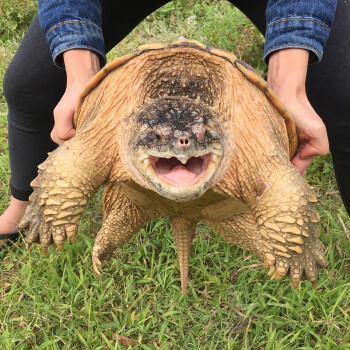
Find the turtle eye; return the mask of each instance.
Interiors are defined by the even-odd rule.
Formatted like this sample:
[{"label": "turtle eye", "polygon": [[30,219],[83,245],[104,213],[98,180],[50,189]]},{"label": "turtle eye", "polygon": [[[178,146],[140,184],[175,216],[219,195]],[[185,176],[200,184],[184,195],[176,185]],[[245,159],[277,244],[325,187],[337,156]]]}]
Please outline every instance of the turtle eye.
[{"label": "turtle eye", "polygon": [[167,143],[168,141],[168,135],[164,135],[160,133],[156,132],[154,135],[154,139],[155,143],[159,145],[163,145]]},{"label": "turtle eye", "polygon": [[201,143],[205,141],[207,137],[207,131],[206,126],[201,123],[197,123],[192,125],[192,133],[195,135],[197,142]]},{"label": "turtle eye", "polygon": [[158,125],[153,131],[153,139],[155,143],[159,145],[163,145],[169,142],[169,137],[171,133],[171,129],[169,126],[165,125]]}]

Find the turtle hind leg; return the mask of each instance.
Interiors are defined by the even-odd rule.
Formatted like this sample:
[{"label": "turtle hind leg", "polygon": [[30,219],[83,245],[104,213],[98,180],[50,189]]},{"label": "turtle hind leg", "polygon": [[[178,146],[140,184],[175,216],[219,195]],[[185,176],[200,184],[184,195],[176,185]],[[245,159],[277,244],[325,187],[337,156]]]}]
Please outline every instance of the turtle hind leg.
[{"label": "turtle hind leg", "polygon": [[197,222],[189,219],[176,217],[172,217],[170,220],[177,250],[179,265],[180,269],[181,283],[181,293],[186,295],[187,286],[188,282],[189,262],[189,257],[193,239],[195,235]]},{"label": "turtle hind leg", "polygon": [[102,227],[98,233],[96,239],[93,249],[93,253],[92,260],[94,269],[97,274],[102,273],[102,262],[106,259],[113,253],[115,249],[130,241],[130,239],[144,227],[148,222],[156,217],[156,213],[139,208],[126,197],[123,190],[118,186],[114,184],[109,184],[104,191],[103,199],[104,215]]},{"label": "turtle hind leg", "polygon": [[227,242],[237,245],[243,249],[251,252],[257,254],[260,259],[264,259],[262,242],[258,227],[251,213],[244,213],[235,215],[223,220],[218,221],[204,220],[203,221],[206,225],[214,230]]}]

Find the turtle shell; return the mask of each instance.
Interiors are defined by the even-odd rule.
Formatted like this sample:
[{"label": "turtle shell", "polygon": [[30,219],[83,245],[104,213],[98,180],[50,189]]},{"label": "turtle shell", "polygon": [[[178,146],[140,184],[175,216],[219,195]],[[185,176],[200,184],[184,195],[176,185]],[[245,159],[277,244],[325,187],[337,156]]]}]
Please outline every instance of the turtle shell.
[{"label": "turtle shell", "polygon": [[285,122],[289,143],[289,150],[290,160],[293,157],[297,150],[298,142],[294,120],[278,97],[268,86],[267,82],[250,66],[246,63],[240,60],[233,54],[224,50],[208,46],[205,45],[195,40],[185,39],[187,40],[178,40],[170,44],[162,43],[157,43],[141,45],[136,52],[118,58],[108,64],[92,78],[80,96],[78,101],[74,118],[74,125],[76,126],[81,108],[86,96],[112,71],[138,56],[150,51],[175,50],[180,47],[183,48],[187,47],[208,52],[211,54],[222,58],[229,62],[247,78],[252,83],[262,90],[267,98],[277,110]]}]

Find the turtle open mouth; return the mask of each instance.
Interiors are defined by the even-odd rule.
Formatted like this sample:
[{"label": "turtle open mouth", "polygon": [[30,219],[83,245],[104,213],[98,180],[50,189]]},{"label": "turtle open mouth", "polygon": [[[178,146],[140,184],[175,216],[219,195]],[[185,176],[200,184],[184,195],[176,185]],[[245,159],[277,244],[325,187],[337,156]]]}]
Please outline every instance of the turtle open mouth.
[{"label": "turtle open mouth", "polygon": [[211,159],[213,155],[211,152],[207,154],[199,157],[192,157],[188,159],[186,163],[182,161],[175,157],[167,158],[163,158],[151,156],[150,159],[152,165],[155,172],[160,179],[166,182],[175,187],[190,186],[196,183],[203,177],[207,170],[209,160]]},{"label": "turtle open mouth", "polygon": [[149,174],[153,173],[157,178],[171,186],[179,188],[184,187],[189,187],[196,184],[208,175],[208,172],[211,173],[218,157],[217,155],[212,152],[199,156],[193,156],[187,159],[173,156],[168,158],[149,155],[143,162],[147,166]]}]

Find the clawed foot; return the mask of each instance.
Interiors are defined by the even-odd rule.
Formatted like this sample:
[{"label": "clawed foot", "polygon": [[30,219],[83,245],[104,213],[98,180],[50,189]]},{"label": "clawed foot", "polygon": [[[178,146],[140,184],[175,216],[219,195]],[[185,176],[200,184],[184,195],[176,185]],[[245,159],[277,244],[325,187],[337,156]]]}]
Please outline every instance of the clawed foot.
[{"label": "clawed foot", "polygon": [[77,240],[77,223],[64,222],[57,220],[51,219],[51,217],[42,213],[41,208],[34,202],[29,205],[23,217],[20,222],[19,227],[21,230],[26,231],[27,245],[28,250],[33,243],[40,243],[42,247],[42,252],[45,256],[48,252],[48,247],[54,242],[58,251],[63,251],[65,241],[69,238],[70,242],[75,243]]},{"label": "clawed foot", "polygon": [[288,272],[292,281],[292,286],[295,290],[301,280],[310,280],[315,289],[317,286],[316,281],[320,268],[324,268],[328,266],[324,251],[324,246],[319,240],[315,240],[311,243],[307,241],[299,251],[292,254],[285,253],[283,256],[271,253],[265,253],[264,268],[269,269],[268,275],[271,276],[272,280],[280,281]]}]

